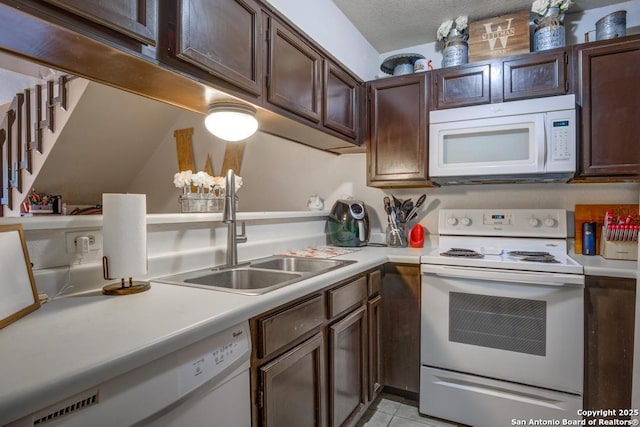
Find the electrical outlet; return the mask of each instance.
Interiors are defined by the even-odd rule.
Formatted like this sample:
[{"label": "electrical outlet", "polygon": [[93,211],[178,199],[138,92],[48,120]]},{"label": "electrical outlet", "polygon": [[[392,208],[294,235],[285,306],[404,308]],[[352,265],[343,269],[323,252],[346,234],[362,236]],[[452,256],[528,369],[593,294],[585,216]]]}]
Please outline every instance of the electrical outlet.
[{"label": "electrical outlet", "polygon": [[86,230],[88,231],[68,232],[65,234],[66,240],[66,249],[67,253],[74,254],[78,252],[77,245],[77,239],[81,237],[89,237],[89,251],[92,252],[102,249],[102,236],[101,231],[97,230]]}]

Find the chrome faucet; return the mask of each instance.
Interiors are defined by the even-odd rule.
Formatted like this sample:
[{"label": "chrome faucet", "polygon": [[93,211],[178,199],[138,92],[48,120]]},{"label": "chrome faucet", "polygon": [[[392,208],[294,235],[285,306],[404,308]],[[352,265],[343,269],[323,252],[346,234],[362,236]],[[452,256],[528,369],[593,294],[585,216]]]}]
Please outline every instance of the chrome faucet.
[{"label": "chrome faucet", "polygon": [[242,230],[240,235],[237,234],[236,223],[236,206],[235,183],[235,175],[233,169],[229,169],[227,172],[225,184],[225,200],[223,214],[223,222],[227,224],[228,227],[227,238],[226,263],[225,268],[238,266],[237,251],[237,242],[243,243],[247,241],[247,237],[245,231],[245,224],[243,220],[241,227]]}]

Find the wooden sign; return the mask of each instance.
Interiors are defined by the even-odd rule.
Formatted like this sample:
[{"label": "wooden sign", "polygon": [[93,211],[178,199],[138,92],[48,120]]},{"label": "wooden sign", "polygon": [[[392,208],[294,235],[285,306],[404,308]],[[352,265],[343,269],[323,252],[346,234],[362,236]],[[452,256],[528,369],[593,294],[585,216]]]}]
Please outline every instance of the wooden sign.
[{"label": "wooden sign", "polygon": [[469,26],[469,62],[485,60],[511,55],[530,52],[530,46],[529,23],[530,14],[528,10],[495,17],[479,21],[471,22]]}]

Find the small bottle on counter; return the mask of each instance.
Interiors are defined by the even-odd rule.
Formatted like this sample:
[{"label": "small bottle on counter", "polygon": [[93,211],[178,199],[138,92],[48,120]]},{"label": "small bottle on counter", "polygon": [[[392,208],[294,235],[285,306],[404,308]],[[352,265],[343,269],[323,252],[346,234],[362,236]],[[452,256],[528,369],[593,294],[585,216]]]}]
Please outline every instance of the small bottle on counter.
[{"label": "small bottle on counter", "polygon": [[582,255],[595,255],[595,251],[596,243],[595,245],[596,235],[596,222],[585,222],[582,226]]}]

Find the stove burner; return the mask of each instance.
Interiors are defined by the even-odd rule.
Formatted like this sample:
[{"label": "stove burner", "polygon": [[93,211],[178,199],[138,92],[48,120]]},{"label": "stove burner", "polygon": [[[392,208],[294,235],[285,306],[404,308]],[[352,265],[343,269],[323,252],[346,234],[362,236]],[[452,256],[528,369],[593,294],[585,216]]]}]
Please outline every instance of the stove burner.
[{"label": "stove burner", "polygon": [[549,257],[549,256],[553,258],[551,254],[549,252],[539,251],[510,251],[507,255],[518,257]]},{"label": "stove burner", "polygon": [[522,261],[536,262],[543,263],[559,263],[559,261],[555,259],[555,257],[551,255],[543,255],[541,256],[530,256],[522,258]]},{"label": "stove burner", "polygon": [[546,263],[559,263],[559,261],[555,259],[555,257],[548,252],[542,251],[510,251],[507,255],[513,256],[519,258],[523,261],[531,262]]},{"label": "stove burner", "polygon": [[473,250],[462,248],[452,248],[447,251],[440,253],[440,255],[450,257],[455,257],[476,258],[482,258],[484,255]]}]

